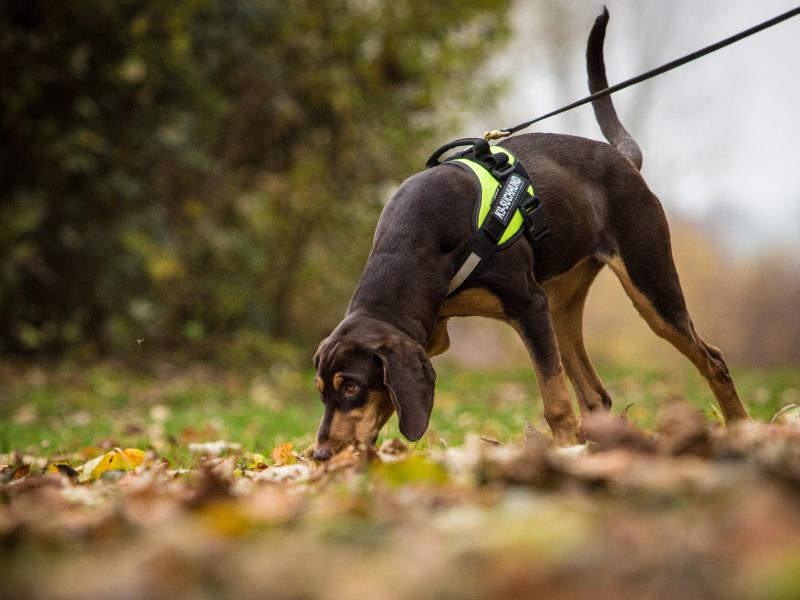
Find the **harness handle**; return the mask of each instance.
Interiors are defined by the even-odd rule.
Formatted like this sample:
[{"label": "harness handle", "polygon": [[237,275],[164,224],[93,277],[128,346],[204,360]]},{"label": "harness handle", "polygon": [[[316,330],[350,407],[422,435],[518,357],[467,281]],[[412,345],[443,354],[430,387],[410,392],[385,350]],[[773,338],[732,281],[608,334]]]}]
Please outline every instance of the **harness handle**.
[{"label": "harness handle", "polygon": [[480,142],[487,143],[481,138],[462,138],[450,142],[437,149],[426,162],[426,168],[431,168],[442,164],[439,160],[442,155],[449,150],[460,147],[469,146],[474,146]]}]

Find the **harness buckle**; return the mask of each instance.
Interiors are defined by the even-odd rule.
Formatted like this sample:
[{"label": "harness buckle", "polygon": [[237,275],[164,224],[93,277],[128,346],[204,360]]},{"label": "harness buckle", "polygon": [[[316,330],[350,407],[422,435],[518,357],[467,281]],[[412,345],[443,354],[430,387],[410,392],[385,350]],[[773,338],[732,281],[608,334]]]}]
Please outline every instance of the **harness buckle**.
[{"label": "harness buckle", "polygon": [[550,235],[550,228],[546,225],[538,231],[536,231],[536,225],[534,221],[534,212],[542,206],[541,200],[538,196],[534,195],[524,198],[519,206],[519,211],[523,218],[524,225],[526,230],[525,234],[531,244],[535,248],[542,244]]},{"label": "harness buckle", "polygon": [[491,169],[490,171],[493,176],[500,180],[503,180],[509,176],[515,169],[515,164],[513,164],[509,161],[503,166],[499,166]]},{"label": "harness buckle", "polygon": [[522,216],[527,229],[532,231],[533,225],[532,217],[534,212],[542,206],[541,201],[539,197],[535,195],[527,195],[519,204],[518,208]]}]

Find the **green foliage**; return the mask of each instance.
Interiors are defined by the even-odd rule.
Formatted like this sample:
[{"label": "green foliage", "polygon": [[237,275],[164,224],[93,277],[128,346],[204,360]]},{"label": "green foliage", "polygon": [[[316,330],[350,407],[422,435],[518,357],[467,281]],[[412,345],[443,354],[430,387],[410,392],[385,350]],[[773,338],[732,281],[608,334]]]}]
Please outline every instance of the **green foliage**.
[{"label": "green foliage", "polygon": [[444,111],[456,104],[462,110],[483,106],[490,99],[495,84],[475,74],[507,34],[507,0],[467,3],[400,0],[389,2],[213,0],[78,2],[9,2],[0,7],[0,72],[2,76],[0,250],[0,352],[60,351],[90,342],[92,348],[127,353],[137,348],[137,338],[164,347],[189,344],[208,355],[236,331],[267,333],[271,338],[310,342],[337,320],[368,251],[373,225],[392,184],[419,168],[436,135],[454,124]]},{"label": "green foliage", "polygon": [[[0,451],[55,455],[87,447],[152,447],[155,438],[164,437],[170,444],[156,449],[175,464],[186,466],[192,463],[185,449],[186,442],[224,440],[240,442],[247,449],[266,454],[276,445],[289,441],[300,451],[312,443],[323,410],[310,372],[274,367],[266,374],[243,372],[241,368],[222,372],[201,367],[183,368],[161,365],[147,374],[107,364],[88,368],[63,363],[56,369],[28,368],[20,370],[0,364],[0,380],[8,382],[0,409]],[[521,440],[527,421],[542,431],[548,431],[532,369],[463,372],[439,368],[435,403],[429,430],[416,447],[449,447],[461,444],[470,433],[507,444]],[[707,412],[714,399],[703,379],[691,369],[676,373],[617,367],[600,369],[614,401],[613,414],[624,412],[635,425],[649,429],[656,424],[658,413],[669,398],[685,398],[700,411]],[[751,416],[765,423],[783,406],[800,402],[800,369],[784,370],[748,370],[735,373],[739,392]],[[401,437],[394,416],[381,433],[381,440]]]}]

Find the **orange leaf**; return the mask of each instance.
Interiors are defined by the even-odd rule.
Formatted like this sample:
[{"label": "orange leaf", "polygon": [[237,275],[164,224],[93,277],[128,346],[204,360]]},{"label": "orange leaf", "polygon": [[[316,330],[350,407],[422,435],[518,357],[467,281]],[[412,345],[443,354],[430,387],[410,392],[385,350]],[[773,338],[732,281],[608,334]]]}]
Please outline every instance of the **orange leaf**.
[{"label": "orange leaf", "polygon": [[296,463],[296,458],[293,452],[293,444],[289,442],[286,442],[275,447],[270,454],[271,459],[275,465],[290,465]]}]

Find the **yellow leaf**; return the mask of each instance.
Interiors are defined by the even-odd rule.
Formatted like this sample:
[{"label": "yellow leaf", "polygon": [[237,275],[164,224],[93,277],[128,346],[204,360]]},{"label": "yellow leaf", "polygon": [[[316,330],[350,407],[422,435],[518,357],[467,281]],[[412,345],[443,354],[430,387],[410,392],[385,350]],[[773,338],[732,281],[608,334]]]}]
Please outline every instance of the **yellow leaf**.
[{"label": "yellow leaf", "polygon": [[256,470],[260,471],[266,469],[268,465],[267,460],[262,454],[256,453],[251,453],[246,455],[245,462],[245,467],[249,470]]},{"label": "yellow leaf", "polygon": [[270,454],[270,457],[275,465],[290,465],[296,463],[296,458],[293,453],[293,444],[289,442],[286,442],[275,447]]},{"label": "yellow leaf", "polygon": [[97,479],[107,471],[115,471],[119,470],[130,471],[141,465],[144,460],[144,452],[138,449],[130,448],[123,450],[119,448],[115,449],[100,456],[86,463],[82,467],[78,481],[83,482]]}]

